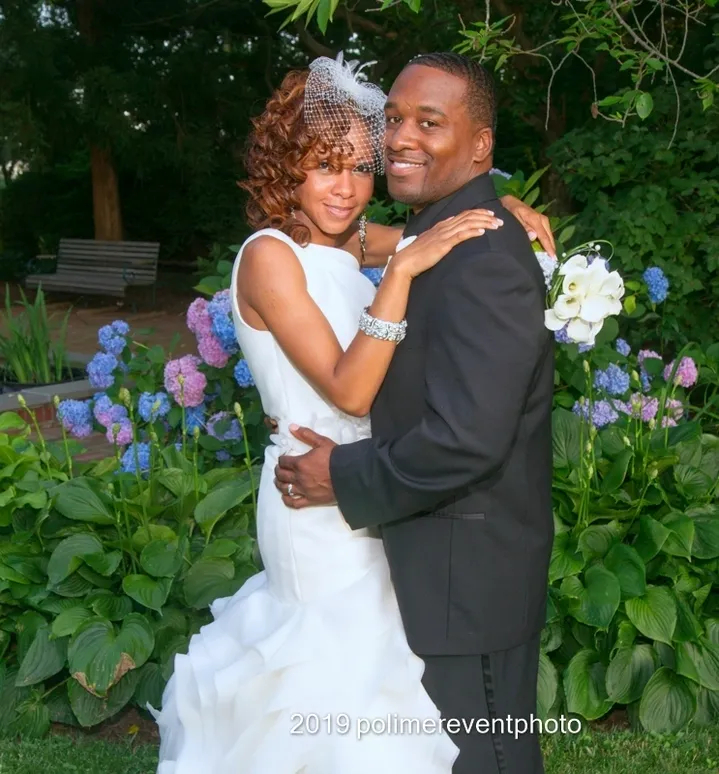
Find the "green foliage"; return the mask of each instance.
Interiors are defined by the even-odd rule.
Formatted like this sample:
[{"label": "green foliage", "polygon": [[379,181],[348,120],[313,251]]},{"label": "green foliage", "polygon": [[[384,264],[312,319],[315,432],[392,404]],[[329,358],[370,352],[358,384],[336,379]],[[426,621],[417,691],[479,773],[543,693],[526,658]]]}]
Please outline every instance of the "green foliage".
[{"label": "green foliage", "polygon": [[628,281],[639,281],[645,268],[657,264],[671,280],[669,298],[660,311],[640,302],[624,324],[636,336],[677,347],[693,339],[708,345],[719,337],[719,256],[716,246],[719,240],[719,181],[715,173],[719,156],[719,123],[708,121],[697,105],[685,108],[684,128],[670,149],[666,148],[671,134],[671,91],[663,90],[654,116],[645,124],[621,128],[608,124],[595,124],[571,131],[550,149],[554,167],[582,208],[575,223],[581,238],[606,238],[616,246],[613,264]]},{"label": "green foliage", "polygon": [[208,604],[218,597],[229,596],[258,569],[254,561],[254,479],[248,465],[199,470],[196,452],[188,458],[174,448],[157,451],[148,477],[122,472],[117,459],[71,465],[72,448],[67,442],[48,449],[30,440],[29,429],[16,413],[4,413],[0,425],[0,638],[4,655],[0,664],[0,726],[3,732],[29,737],[45,735],[52,720],[92,728],[131,703],[143,708],[147,701],[159,707],[162,689],[172,671],[174,654],[186,652],[189,637],[208,621]]},{"label": "green foliage", "polygon": [[[588,720],[601,718],[616,706],[626,706],[633,721],[652,733],[674,732],[692,722],[705,725],[719,718],[719,475],[719,344],[704,351],[696,347],[684,349],[678,357],[692,356],[698,365],[699,380],[685,387],[675,383],[676,366],[666,371],[662,361],[622,355],[610,346],[617,328],[602,334],[604,341],[582,356],[575,344],[562,347],[558,353],[553,429],[555,538],[549,572],[550,590],[539,693],[539,709],[549,718],[572,712]],[[622,394],[608,392],[595,375],[612,363],[631,375],[629,388]],[[613,416],[600,419],[599,402],[613,406]],[[596,424],[582,417],[582,403],[587,416],[596,417]]]}]

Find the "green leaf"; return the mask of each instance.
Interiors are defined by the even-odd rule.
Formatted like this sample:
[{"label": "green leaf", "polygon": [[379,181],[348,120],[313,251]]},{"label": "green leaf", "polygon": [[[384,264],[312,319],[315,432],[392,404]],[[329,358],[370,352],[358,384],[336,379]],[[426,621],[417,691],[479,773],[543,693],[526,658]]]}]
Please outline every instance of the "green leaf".
[{"label": "green leaf", "polygon": [[648,562],[656,556],[662,548],[670,534],[669,529],[652,517],[646,516],[640,516],[640,526],[638,535],[634,543],[634,547],[644,562]]},{"label": "green leaf", "polygon": [[141,566],[150,576],[173,578],[182,567],[183,557],[178,540],[170,541],[156,540],[149,543],[143,548],[140,559]]},{"label": "green leaf", "polygon": [[579,597],[569,601],[568,606],[571,613],[577,620],[594,628],[606,629],[611,622],[619,606],[621,598],[621,591],[618,579],[602,565],[593,565],[585,571],[583,588]]},{"label": "green leaf", "polygon": [[118,684],[110,688],[107,697],[97,697],[88,692],[75,680],[69,680],[68,685],[68,695],[72,709],[80,724],[84,727],[91,727],[100,723],[118,713],[131,699],[138,681],[138,672],[134,670],[125,675]]},{"label": "green leaf", "polygon": [[50,639],[50,626],[46,625],[38,630],[32,643],[20,666],[15,685],[22,686],[29,686],[43,681],[61,671],[65,665],[67,653],[67,641],[63,639]]},{"label": "green leaf", "polygon": [[675,649],[677,660],[677,672],[712,691],[719,691],[719,647],[704,637],[699,643],[689,642],[681,642],[676,644]]},{"label": "green leaf", "polygon": [[59,487],[55,499],[55,508],[64,516],[69,519],[103,525],[115,525],[116,519],[107,502],[107,498],[100,496],[97,485],[89,479],[78,477],[64,483]]},{"label": "green leaf", "polygon": [[171,527],[159,524],[150,524],[147,528],[143,526],[137,529],[132,537],[132,544],[135,549],[140,551],[152,540],[162,540],[171,541],[176,539],[177,535]]},{"label": "green leaf", "polygon": [[166,682],[162,674],[161,666],[153,662],[148,662],[138,670],[139,676],[137,687],[134,694],[134,702],[140,707],[145,708],[148,704],[156,709],[160,709],[162,702],[163,692]]},{"label": "green leaf", "polygon": [[640,699],[647,683],[659,665],[655,650],[648,643],[619,648],[609,664],[606,675],[606,688],[608,696],[614,703],[628,704]]},{"label": "green leaf", "polygon": [[578,540],[578,545],[586,561],[592,558],[601,558],[608,552],[612,545],[618,541],[621,537],[621,528],[617,522],[612,522],[608,524],[594,525],[585,528],[580,534]]},{"label": "green leaf", "polygon": [[224,558],[208,558],[198,560],[190,569],[185,577],[184,586],[185,597],[189,605],[196,609],[201,609],[206,607],[217,598],[228,595],[230,582],[235,578],[235,566],[231,560]]},{"label": "green leaf", "polygon": [[81,565],[83,557],[87,554],[102,553],[103,549],[102,543],[95,535],[88,533],[79,533],[66,538],[57,545],[49,559],[47,571],[50,583],[54,585],[58,584],[74,572]]},{"label": "green leaf", "polygon": [[613,703],[608,697],[605,686],[606,678],[606,668],[602,662],[598,653],[590,649],[582,649],[573,656],[564,673],[563,682],[568,712],[580,715],[588,720],[593,720],[602,716],[612,707]]},{"label": "green leaf", "polygon": [[578,465],[580,457],[580,451],[579,447],[581,420],[577,415],[570,411],[559,408],[552,413],[552,428],[553,456],[555,468],[568,468]]},{"label": "green leaf", "polygon": [[105,592],[104,593],[96,592],[95,595],[89,595],[86,601],[96,615],[111,621],[121,621],[133,611],[132,601],[126,596],[117,596],[111,593]]},{"label": "green leaf", "polygon": [[172,580],[168,578],[154,579],[146,575],[136,574],[126,576],[123,580],[122,584],[123,590],[129,597],[145,607],[160,612],[169,594],[172,584]]},{"label": "green leaf", "polygon": [[38,739],[44,737],[50,729],[50,716],[48,708],[43,703],[41,697],[34,697],[18,705],[17,714],[12,726],[13,730],[19,735],[24,738],[29,738]]},{"label": "green leaf", "polygon": [[9,411],[0,412],[0,432],[6,432],[9,430],[21,430],[27,428],[27,423],[17,413]]},{"label": "green leaf", "polygon": [[572,536],[570,532],[564,532],[555,535],[553,542],[549,572],[550,583],[568,576],[577,575],[582,569],[584,565],[584,560],[582,556],[578,551],[577,540]]},{"label": "green leaf", "polygon": [[638,630],[647,637],[671,645],[677,619],[677,612],[675,600],[668,589],[664,587],[648,585],[644,596],[625,600],[625,610],[628,617]]},{"label": "green leaf", "polygon": [[237,543],[231,540],[224,538],[220,538],[212,541],[202,552],[202,557],[204,558],[221,557],[219,558],[229,557],[237,553],[239,547]]},{"label": "green leaf", "polygon": [[186,497],[194,493],[194,477],[192,473],[178,468],[167,468],[160,473],[157,477],[157,481],[170,491],[175,497],[179,498]]},{"label": "green leaf", "polygon": [[625,448],[616,458],[612,465],[602,480],[601,485],[601,494],[607,494],[614,492],[621,487],[625,480],[628,468],[634,453],[633,448]]},{"label": "green leaf", "polygon": [[694,524],[692,520],[683,513],[675,512],[669,514],[662,519],[662,524],[670,530],[670,533],[662,548],[665,553],[689,559],[691,556],[691,549],[694,537]]},{"label": "green leaf", "polygon": [[106,554],[104,553],[85,554],[82,559],[91,569],[103,576],[108,577],[112,575],[117,569],[122,559],[122,553],[119,551],[112,551]]},{"label": "green leaf", "polygon": [[57,616],[52,625],[52,632],[53,636],[58,638],[73,635],[81,625],[92,617],[93,613],[85,607],[77,606],[64,611]]},{"label": "green leaf", "polygon": [[639,716],[642,726],[648,731],[654,733],[673,733],[683,728],[691,719],[696,709],[696,698],[684,679],[666,667],[661,667],[652,675],[645,688],[640,703]]},{"label": "green leaf", "polygon": [[243,502],[251,496],[253,483],[249,480],[234,480],[227,482],[209,492],[197,505],[194,512],[194,519],[206,535],[225,513]]},{"label": "green leaf", "polygon": [[637,115],[644,121],[651,113],[653,109],[653,97],[647,92],[642,92],[637,99],[636,104]]},{"label": "green leaf", "polygon": [[643,561],[636,550],[631,546],[624,544],[615,544],[604,558],[604,563],[607,569],[615,575],[619,582],[621,593],[623,599],[642,596],[646,589],[646,569]]},{"label": "green leaf", "polygon": [[555,701],[559,683],[557,671],[546,653],[541,652],[539,659],[538,681],[537,692],[537,713],[540,718],[545,719],[548,715]]},{"label": "green leaf", "polygon": [[117,684],[126,673],[143,665],[151,655],[154,645],[154,631],[143,615],[132,613],[126,617],[118,634],[110,622],[102,619],[93,619],[82,626],[72,638],[68,650],[69,669],[73,677],[89,692],[98,697],[105,697],[111,686]]},{"label": "green leaf", "polygon": [[719,508],[712,507],[707,509],[697,509],[686,513],[694,525],[694,536],[691,551],[692,556],[704,560],[719,558]]},{"label": "green leaf", "polygon": [[701,625],[681,593],[678,593],[675,586],[674,596],[677,607],[677,624],[673,636],[674,642],[691,641],[695,641],[702,633],[702,629]]}]

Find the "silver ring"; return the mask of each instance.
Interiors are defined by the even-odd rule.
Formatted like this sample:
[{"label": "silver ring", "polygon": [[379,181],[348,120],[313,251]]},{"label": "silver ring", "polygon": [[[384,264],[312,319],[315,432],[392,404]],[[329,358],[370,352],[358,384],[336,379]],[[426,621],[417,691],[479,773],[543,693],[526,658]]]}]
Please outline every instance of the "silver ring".
[{"label": "silver ring", "polygon": [[292,495],[293,484],[291,482],[288,486],[287,491],[287,495],[291,497]]}]

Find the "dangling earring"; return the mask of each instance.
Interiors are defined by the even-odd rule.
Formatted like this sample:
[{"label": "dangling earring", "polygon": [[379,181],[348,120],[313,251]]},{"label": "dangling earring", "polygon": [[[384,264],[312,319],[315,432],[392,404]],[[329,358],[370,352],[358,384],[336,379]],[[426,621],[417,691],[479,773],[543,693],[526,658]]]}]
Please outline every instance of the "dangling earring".
[{"label": "dangling earring", "polygon": [[295,214],[295,209],[293,205],[290,209],[290,218],[293,218],[294,220]]},{"label": "dangling earring", "polygon": [[366,252],[366,235],[367,217],[364,212],[360,217],[358,225],[359,233],[359,238],[361,254],[361,263],[363,266],[365,262]]}]

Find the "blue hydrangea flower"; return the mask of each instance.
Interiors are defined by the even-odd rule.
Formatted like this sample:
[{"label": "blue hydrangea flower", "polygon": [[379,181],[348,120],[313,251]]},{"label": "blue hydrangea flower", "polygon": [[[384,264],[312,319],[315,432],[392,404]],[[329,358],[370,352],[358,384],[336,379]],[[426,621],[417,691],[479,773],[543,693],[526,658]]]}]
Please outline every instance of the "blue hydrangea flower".
[{"label": "blue hydrangea flower", "polygon": [[382,277],[383,269],[377,268],[363,268],[360,273],[364,274],[376,287],[380,284]]},{"label": "blue hydrangea flower", "polygon": [[617,352],[622,355],[626,357],[631,353],[631,349],[628,343],[623,339],[620,338],[616,340],[615,347]]},{"label": "blue hydrangea flower", "polygon": [[619,396],[623,395],[629,390],[630,384],[630,375],[627,373],[616,364],[611,363],[605,371],[600,370],[595,373],[594,384],[595,388],[603,391],[607,394],[613,396]]},{"label": "blue hydrangea flower", "polygon": [[91,400],[81,401],[71,399],[60,402],[58,407],[57,414],[65,430],[75,437],[88,437],[92,432],[92,425]]},{"label": "blue hydrangea flower", "polygon": [[[591,413],[591,420],[595,427],[600,428],[616,422],[619,417],[618,413],[608,401],[601,400],[593,403]],[[574,405],[572,410],[577,415],[587,419],[590,413],[587,401],[582,405],[577,401]]]},{"label": "blue hydrangea flower", "polygon": [[219,291],[207,305],[207,311],[211,320],[211,328],[213,333],[219,341],[226,353],[231,355],[239,352],[239,346],[231,315],[231,305],[229,295],[229,291]]},{"label": "blue hydrangea flower", "polygon": [[112,328],[118,335],[125,336],[129,333],[130,327],[128,323],[122,320],[115,320],[111,325]]},{"label": "blue hydrangea flower", "polygon": [[669,282],[664,273],[659,267],[651,267],[646,269],[643,275],[644,282],[646,283],[650,300],[653,304],[661,303],[667,298],[669,286]]},{"label": "blue hydrangea flower", "polygon": [[188,434],[192,434],[196,426],[203,430],[205,425],[204,418],[205,418],[206,408],[204,404],[200,404],[199,406],[193,407],[189,407],[185,409],[185,418],[186,430]]},{"label": "blue hydrangea flower", "polygon": [[125,335],[119,332],[126,329],[129,331],[129,326],[121,321],[116,321],[115,323],[101,327],[98,332],[98,340],[102,348],[108,353],[118,357],[123,352],[127,345]]},{"label": "blue hydrangea flower", "polygon": [[563,344],[568,344],[572,342],[567,332],[567,325],[561,329],[554,332],[556,342]]},{"label": "blue hydrangea flower", "polygon": [[254,386],[255,383],[250,371],[248,363],[245,359],[240,359],[237,363],[234,369],[234,377],[238,385],[243,388],[248,388]]},{"label": "blue hydrangea flower", "polygon": [[649,392],[651,388],[651,378],[647,372],[643,368],[640,372],[640,379],[643,391],[645,392]]},{"label": "blue hydrangea flower", "polygon": [[225,450],[220,450],[216,452],[216,457],[217,461],[227,461],[231,460],[231,455]]},{"label": "blue hydrangea flower", "polygon": [[91,386],[102,390],[107,389],[113,385],[114,381],[113,371],[117,368],[118,364],[117,358],[111,354],[102,352],[98,352],[87,365],[86,370]]},{"label": "blue hydrangea flower", "polygon": [[210,418],[207,423],[207,430],[208,434],[223,441],[234,440],[241,440],[243,436],[239,422],[236,418],[232,419],[227,430],[220,434],[216,431],[215,426],[219,423],[230,418],[232,415],[228,412],[225,411],[217,413]]},{"label": "blue hydrangea flower", "polygon": [[584,353],[593,349],[594,349],[595,344],[582,343],[581,345],[580,343],[578,349],[579,353]]},{"label": "blue hydrangea flower", "polygon": [[122,456],[121,461],[121,467],[124,472],[133,473],[137,472],[136,461],[135,457],[137,456],[137,464],[139,464],[139,472],[144,473],[149,472],[150,462],[150,443],[138,443],[136,444],[131,444],[126,450]]},{"label": "blue hydrangea flower", "polygon": [[[157,418],[166,416],[170,410],[170,403],[168,395],[163,392],[158,392],[154,394],[147,392],[143,392],[139,399],[138,406],[138,411],[143,420],[147,422],[154,422]],[[159,406],[155,407],[156,402]]]}]

